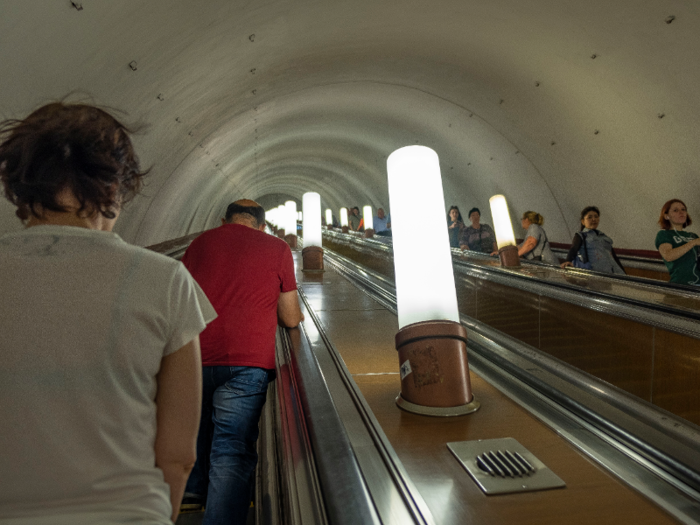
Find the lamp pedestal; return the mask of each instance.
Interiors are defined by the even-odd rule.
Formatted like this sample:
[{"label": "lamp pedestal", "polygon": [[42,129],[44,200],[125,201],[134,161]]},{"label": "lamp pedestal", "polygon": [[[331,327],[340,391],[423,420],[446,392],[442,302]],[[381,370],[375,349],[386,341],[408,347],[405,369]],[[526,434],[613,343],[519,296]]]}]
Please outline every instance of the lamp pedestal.
[{"label": "lamp pedestal", "polygon": [[501,266],[508,267],[516,267],[520,266],[520,259],[518,255],[518,250],[516,246],[510,245],[502,248],[498,250]]},{"label": "lamp pedestal", "polygon": [[459,323],[445,320],[434,320],[415,323],[404,327],[395,336],[396,348],[398,352],[401,375],[401,391],[395,402],[403,410],[423,415],[440,416],[458,416],[476,411],[480,405],[473,397],[470,383],[466,344],[467,340],[467,330]]},{"label": "lamp pedestal", "polygon": [[364,237],[367,238],[373,238],[375,233],[374,229],[366,229],[364,232]]},{"label": "lamp pedestal", "polygon": [[342,226],[341,231],[343,232],[341,233],[347,234],[349,231],[349,227],[347,226]]},{"label": "lamp pedestal", "polygon": [[293,234],[289,234],[284,236],[284,240],[288,243],[291,249],[296,249],[297,247],[297,236]]},{"label": "lamp pedestal", "polygon": [[323,252],[324,254],[323,248],[316,246],[310,246],[302,249],[303,267],[303,271],[323,271],[324,269]]}]

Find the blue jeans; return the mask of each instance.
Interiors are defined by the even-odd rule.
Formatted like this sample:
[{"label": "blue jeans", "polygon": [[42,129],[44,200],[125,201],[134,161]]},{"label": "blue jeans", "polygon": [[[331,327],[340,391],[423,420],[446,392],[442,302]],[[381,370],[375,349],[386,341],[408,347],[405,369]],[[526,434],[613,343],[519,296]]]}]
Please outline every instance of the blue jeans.
[{"label": "blue jeans", "polygon": [[257,460],[256,442],[259,434],[258,425],[262,409],[265,403],[268,384],[274,377],[274,371],[254,367],[232,366],[203,366],[203,390],[202,411],[197,443],[197,460],[187,483],[186,492],[202,496],[206,506],[203,525],[245,524],[251,499]]}]

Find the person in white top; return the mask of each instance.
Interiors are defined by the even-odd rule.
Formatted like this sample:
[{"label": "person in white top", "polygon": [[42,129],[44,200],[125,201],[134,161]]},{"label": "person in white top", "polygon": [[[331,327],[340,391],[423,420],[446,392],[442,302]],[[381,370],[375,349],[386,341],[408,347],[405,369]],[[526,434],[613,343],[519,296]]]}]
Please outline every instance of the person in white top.
[{"label": "person in white top", "polygon": [[26,229],[0,237],[0,425],[0,523],[25,524],[141,523],[168,524],[176,519],[186,480],[195,461],[195,445],[199,421],[201,373],[198,335],[216,315],[204,294],[180,262],[126,243],[111,230],[123,205],[138,192],[143,175],[125,127],[105,111],[86,105],[55,103],[40,108],[22,121],[8,121],[0,126],[0,180]]}]

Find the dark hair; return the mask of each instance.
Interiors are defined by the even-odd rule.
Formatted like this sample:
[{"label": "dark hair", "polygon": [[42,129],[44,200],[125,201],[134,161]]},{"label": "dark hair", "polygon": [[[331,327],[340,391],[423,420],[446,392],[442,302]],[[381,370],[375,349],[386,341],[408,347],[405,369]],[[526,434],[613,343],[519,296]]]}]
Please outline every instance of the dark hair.
[{"label": "dark hair", "polygon": [[479,217],[481,215],[480,211],[476,206],[469,211],[468,215],[469,219],[474,211],[475,212],[479,213]]},{"label": "dark hair", "polygon": [[227,208],[225,216],[225,220],[227,223],[231,223],[234,215],[246,214],[252,217],[256,222],[257,228],[266,223],[265,222],[265,210],[260,206],[243,206],[234,202],[230,204]]},{"label": "dark hair", "polygon": [[458,214],[458,221],[463,222],[464,222],[458,207],[456,206],[451,206],[448,211],[447,216],[447,224],[449,225],[452,221],[450,216],[450,212],[454,209],[457,210]]},{"label": "dark hair", "polygon": [[594,211],[595,212],[600,216],[600,212],[598,208],[595,206],[587,206],[581,211],[580,218],[580,230],[582,231],[584,228],[583,222],[582,222],[585,217],[590,211]]},{"label": "dark hair", "polygon": [[[687,207],[684,202],[679,199],[671,199],[664,204],[661,211],[658,223],[662,229],[667,230],[671,229],[671,224],[669,220],[665,217],[669,210],[672,205],[677,202],[681,204],[685,207],[687,212]],[[692,221],[689,214],[687,216],[686,221],[683,225],[684,228],[691,225]]]},{"label": "dark hair", "polygon": [[539,213],[532,211],[526,211],[523,215],[522,219],[528,219],[531,223],[539,225],[542,225],[544,222],[544,218]]},{"label": "dark hair", "polygon": [[56,199],[63,190],[70,190],[81,205],[77,212],[99,213],[109,219],[116,217],[115,208],[121,207],[138,193],[142,184],[142,178],[149,170],[141,172],[138,159],[128,135],[131,131],[105,111],[90,105],[56,102],[41,107],[22,120],[6,120],[0,124],[0,179],[3,183],[6,198],[17,207],[16,214],[23,222],[33,215],[41,219],[41,210],[64,212],[69,210]]}]

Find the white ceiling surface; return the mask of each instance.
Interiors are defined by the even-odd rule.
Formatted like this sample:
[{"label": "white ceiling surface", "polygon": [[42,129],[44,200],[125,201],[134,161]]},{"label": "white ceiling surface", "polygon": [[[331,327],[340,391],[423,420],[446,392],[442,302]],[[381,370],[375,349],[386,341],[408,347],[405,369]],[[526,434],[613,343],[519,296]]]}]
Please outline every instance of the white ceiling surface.
[{"label": "white ceiling surface", "polygon": [[[601,227],[621,247],[652,249],[659,209],[665,200],[680,196],[700,221],[697,175],[700,171],[700,8],[695,0],[529,0],[354,0],[350,2],[298,0],[204,0],[75,0],[84,7],[78,12],[68,0],[0,0],[0,117],[20,117],[45,102],[75,91],[99,104],[122,110],[125,122],[146,124],[134,140],[144,166],[153,166],[146,191],[123,211],[116,229],[127,240],[144,246],[214,226],[230,200],[253,197],[268,205],[312,191],[320,192],[324,208],[368,204],[389,208],[385,159],[396,148],[413,143],[431,146],[440,156],[447,206],[480,207],[489,223],[488,198],[495,193],[505,193],[514,215],[530,209],[541,212],[551,241],[570,242],[581,208],[592,203],[602,209]],[[21,228],[8,202],[0,203],[0,232]],[[416,202],[416,219],[423,212]]]}]

